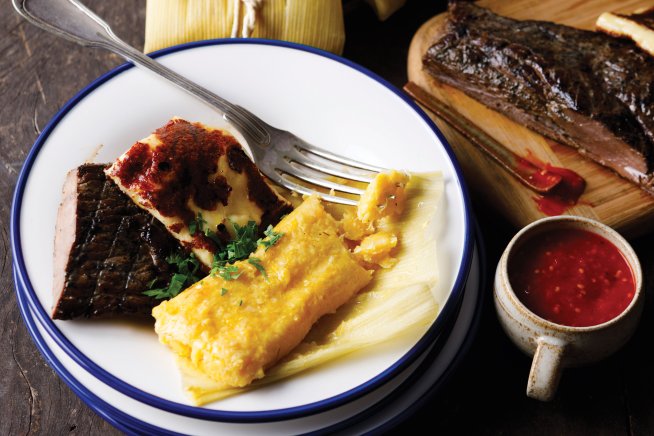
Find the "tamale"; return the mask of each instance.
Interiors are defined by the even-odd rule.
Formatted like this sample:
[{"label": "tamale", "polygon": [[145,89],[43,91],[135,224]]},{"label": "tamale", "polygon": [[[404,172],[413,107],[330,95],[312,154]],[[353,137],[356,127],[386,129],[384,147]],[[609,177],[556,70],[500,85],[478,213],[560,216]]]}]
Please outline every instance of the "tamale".
[{"label": "tamale", "polygon": [[209,276],[172,299],[154,308],[155,328],[161,342],[169,346],[180,357],[212,379],[227,386],[240,387],[264,376],[264,371],[300,343],[314,323],[322,316],[332,312],[345,303],[371,280],[371,273],[358,264],[338,234],[337,223],[323,208],[317,195],[306,200],[275,227],[275,232],[283,235],[276,244],[268,249],[261,247],[246,261],[236,262],[239,273],[238,280],[233,280],[218,276]]},{"label": "tamale", "polygon": [[[144,51],[149,52],[174,45],[199,40],[231,37],[235,21],[241,30],[246,7],[238,7],[239,16],[235,18],[236,9],[234,0],[148,0],[146,10],[145,42]],[[309,45],[338,54],[342,53],[345,38],[342,5],[340,0],[265,0],[256,11],[254,28],[251,37],[283,40]],[[243,32],[239,31],[238,36]]]},{"label": "tamale", "polygon": [[277,364],[268,370],[264,377],[243,388],[233,388],[209,378],[183,358],[177,358],[185,390],[194,404],[201,405],[250,390],[294,375],[352,353],[361,352],[374,352],[373,346],[407,336],[420,337],[437,316],[439,308],[438,300],[435,296],[439,276],[435,260],[438,256],[437,240],[440,222],[438,211],[442,203],[443,181],[440,173],[411,174],[411,182],[407,188],[407,205],[401,221],[395,231],[401,234],[401,243],[396,254],[397,262],[392,268],[376,271],[370,284],[335,312],[321,318],[297,347]]}]

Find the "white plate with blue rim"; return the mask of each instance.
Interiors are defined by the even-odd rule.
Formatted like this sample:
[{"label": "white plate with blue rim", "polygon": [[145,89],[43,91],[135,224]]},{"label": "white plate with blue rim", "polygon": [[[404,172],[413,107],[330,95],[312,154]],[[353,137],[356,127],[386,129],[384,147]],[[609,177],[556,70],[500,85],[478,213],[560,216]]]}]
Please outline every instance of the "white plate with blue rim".
[{"label": "white plate with blue rim", "polygon": [[445,384],[465,355],[474,338],[481,315],[485,279],[486,275],[482,249],[481,254],[476,250],[462,303],[452,328],[439,337],[436,341],[415,364],[396,377],[394,381],[359,399],[326,412],[288,421],[249,423],[230,423],[175,416],[156,408],[140,403],[113,390],[90,375],[71,359],[45,332],[44,328],[34,320],[34,316],[25,299],[24,285],[14,270],[18,300],[22,316],[35,343],[50,365],[83,401],[101,416],[121,431],[138,434],[262,434],[295,434],[311,432],[332,433],[343,430],[351,434],[361,434],[372,431],[388,430],[409,417],[417,409],[424,406]]},{"label": "white plate with blue rim", "polygon": [[430,328],[422,335],[407,337],[390,347],[358,354],[285,381],[200,407],[192,406],[182,392],[171,353],[159,344],[151,328],[124,322],[98,321],[52,321],[49,316],[53,302],[51,292],[53,243],[56,215],[65,174],[94,155],[95,162],[111,162],[135,142],[174,116],[229,129],[219,114],[167,83],[128,65],[120,66],[91,83],[63,107],[42,132],[30,152],[18,180],[12,207],[11,237],[16,271],[24,285],[25,299],[38,323],[65,354],[100,382],[131,399],[175,415],[224,422],[267,422],[295,419],[334,409],[371,393],[390,382],[415,363],[450,324],[461,301],[472,258],[473,237],[469,201],[460,170],[450,147],[429,118],[404,94],[373,73],[339,57],[315,49],[285,42],[260,40],[216,40],[178,46],[155,53],[159,61],[222,96],[245,107],[273,125],[290,130],[314,144],[371,164],[414,171],[442,170],[445,182],[443,221],[445,225],[437,240],[440,258],[433,260],[441,275],[436,297],[442,309]]}]

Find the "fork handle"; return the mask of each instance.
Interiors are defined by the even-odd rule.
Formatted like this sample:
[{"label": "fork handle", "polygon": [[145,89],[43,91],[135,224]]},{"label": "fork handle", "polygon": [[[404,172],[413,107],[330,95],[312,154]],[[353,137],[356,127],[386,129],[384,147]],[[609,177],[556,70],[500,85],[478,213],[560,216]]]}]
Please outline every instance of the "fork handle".
[{"label": "fork handle", "polygon": [[270,141],[270,135],[263,121],[238,105],[232,103],[182,76],[145,55],[116,36],[108,24],[82,4],[76,0],[11,0],[18,13],[34,24],[57,35],[87,47],[100,47],[115,53],[136,65],[152,72],[165,79],[223,113],[223,117],[229,122],[247,139],[266,146]]},{"label": "fork handle", "polygon": [[117,38],[111,40],[105,48],[121,56],[127,60],[164,78],[190,94],[200,99],[210,106],[218,109],[222,112],[225,119],[237,128],[242,135],[263,145],[268,144],[270,140],[268,132],[252,119],[253,115],[247,116],[244,109],[228,101],[205,88],[184,77],[167,67],[147,56],[121,40]]}]

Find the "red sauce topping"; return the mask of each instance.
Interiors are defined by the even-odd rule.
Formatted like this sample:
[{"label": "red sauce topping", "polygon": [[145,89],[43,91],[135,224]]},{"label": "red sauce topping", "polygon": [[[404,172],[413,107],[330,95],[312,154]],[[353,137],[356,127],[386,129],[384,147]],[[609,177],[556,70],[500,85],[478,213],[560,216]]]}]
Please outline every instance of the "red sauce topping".
[{"label": "red sauce topping", "polygon": [[175,233],[179,233],[182,229],[184,227],[182,223],[176,223],[174,224],[173,224],[168,227],[171,232]]},{"label": "red sauce topping", "polygon": [[[554,172],[544,169],[540,166],[539,171],[530,172],[528,176],[529,181],[535,186],[544,189],[551,189],[552,186],[562,182],[562,177]],[[533,164],[525,159],[519,157],[518,163],[519,168],[533,168]]]},{"label": "red sauce topping", "polygon": [[600,324],[610,320],[622,313],[632,300],[635,292],[634,276],[624,257],[612,243],[603,237],[587,231],[575,229],[560,229],[543,233],[526,242],[512,256],[509,263],[509,278],[516,295],[530,310],[539,316],[555,323],[570,326],[590,326]]},{"label": "red sauce topping", "polygon": [[[168,230],[177,234],[197,216],[188,206],[190,199],[203,210],[215,210],[220,202],[226,206],[232,189],[223,175],[216,174],[219,157],[225,155],[229,166],[232,170],[247,176],[247,198],[257,204],[263,211],[260,228],[276,223],[282,215],[290,212],[292,208],[288,202],[281,200],[264,180],[262,175],[234,137],[219,130],[209,131],[200,124],[179,119],[170,121],[154,133],[162,143],[153,149],[147,144],[138,142],[131,147],[122,159],[114,164],[110,175],[118,178],[124,186],[139,193],[144,202],[166,217],[177,217],[183,222],[172,224]],[[190,246],[214,251],[217,245],[202,233],[196,233]],[[214,231],[222,241],[230,238],[229,233],[219,225]]]},{"label": "red sauce topping", "polygon": [[561,215],[569,208],[577,204],[578,200],[585,190],[586,183],[584,179],[576,173],[568,169],[557,167],[553,167],[548,164],[544,167],[547,173],[554,174],[561,176],[561,182],[545,195],[535,198],[539,210],[549,216]]},{"label": "red sauce topping", "polygon": [[560,176],[562,181],[546,194],[534,198],[540,211],[546,215],[551,216],[561,215],[569,208],[577,204],[586,187],[586,182],[580,175],[573,171],[565,168],[555,167],[541,161],[528,149],[527,158],[520,157],[517,164],[522,165],[535,166],[541,168],[541,172],[531,174],[532,182],[538,186],[548,186],[552,175]]},{"label": "red sauce topping", "polygon": [[238,145],[235,138],[218,130],[210,131],[198,125],[182,120],[173,120],[154,132],[162,143],[152,150],[147,144],[137,142],[126,154],[126,158],[114,167],[114,173],[124,185],[139,192],[141,196],[163,215],[168,217],[177,216],[187,223],[195,218],[195,214],[188,208],[188,203],[191,198],[197,206],[206,210],[214,210],[220,202],[226,206],[231,188],[224,177],[216,174],[219,157],[225,154],[228,147]]}]

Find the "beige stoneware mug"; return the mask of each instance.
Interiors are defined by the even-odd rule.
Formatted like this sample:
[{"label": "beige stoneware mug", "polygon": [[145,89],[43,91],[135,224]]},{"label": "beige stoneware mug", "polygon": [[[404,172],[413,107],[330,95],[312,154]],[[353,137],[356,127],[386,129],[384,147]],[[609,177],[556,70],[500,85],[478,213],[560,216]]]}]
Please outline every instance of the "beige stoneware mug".
[{"label": "beige stoneware mug", "polygon": [[[515,235],[506,248],[499,262],[496,272],[494,286],[494,300],[500,324],[513,342],[525,353],[533,358],[527,386],[527,396],[544,401],[551,400],[556,391],[563,367],[578,366],[592,363],[608,356],[621,347],[633,335],[643,309],[642,272],[639,261],[633,249],[624,238],[611,228],[592,219],[573,216],[557,216],[539,220],[525,227]],[[551,322],[535,314],[525,306],[515,293],[509,280],[509,267],[512,256],[525,242],[542,233],[557,229],[581,229],[600,235],[615,245],[622,254],[633,272],[635,292],[630,304],[617,316],[603,323],[586,327],[572,327]]]}]

